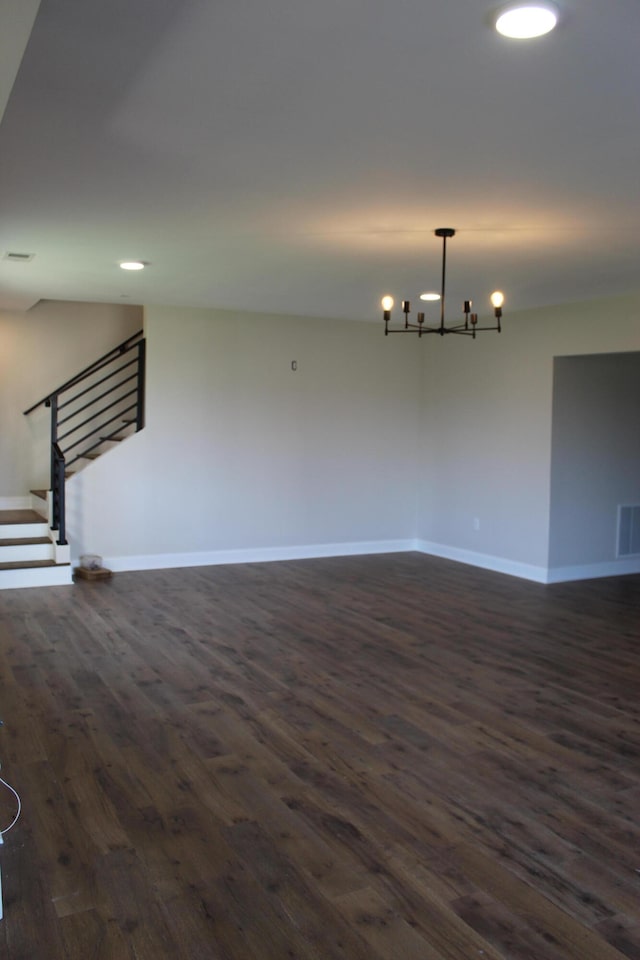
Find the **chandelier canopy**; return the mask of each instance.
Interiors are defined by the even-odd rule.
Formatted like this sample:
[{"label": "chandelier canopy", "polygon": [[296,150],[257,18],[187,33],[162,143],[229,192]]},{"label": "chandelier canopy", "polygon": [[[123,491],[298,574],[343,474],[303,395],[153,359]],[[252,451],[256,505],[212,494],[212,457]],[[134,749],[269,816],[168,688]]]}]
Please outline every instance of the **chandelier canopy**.
[{"label": "chandelier canopy", "polygon": [[504,294],[499,291],[494,291],[490,298],[494,311],[495,322],[489,326],[478,326],[478,313],[471,312],[472,300],[464,300],[463,311],[464,321],[449,326],[445,322],[446,242],[456,234],[453,228],[437,228],[434,235],[442,238],[442,272],[440,293],[427,293],[420,295],[423,300],[440,300],[440,323],[436,326],[425,325],[425,312],[417,312],[417,323],[409,322],[410,301],[402,300],[402,311],[404,315],[404,325],[400,327],[389,327],[394,301],[391,296],[384,296],[381,301],[385,326],[385,335],[392,333],[416,333],[420,336],[432,333],[443,335],[448,334],[466,335],[475,338],[478,331],[501,331],[502,306],[504,302]]}]

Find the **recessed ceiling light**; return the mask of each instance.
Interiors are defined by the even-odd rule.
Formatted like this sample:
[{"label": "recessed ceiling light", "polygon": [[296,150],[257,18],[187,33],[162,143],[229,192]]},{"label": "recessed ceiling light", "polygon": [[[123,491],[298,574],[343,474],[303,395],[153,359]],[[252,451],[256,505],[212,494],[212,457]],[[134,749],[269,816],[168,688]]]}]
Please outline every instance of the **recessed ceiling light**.
[{"label": "recessed ceiling light", "polygon": [[420,294],[420,299],[426,301],[435,301],[440,300],[440,294],[433,292],[427,292]]},{"label": "recessed ceiling light", "polygon": [[505,37],[517,39],[529,39],[544,35],[552,30],[556,25],[558,18],[558,10],[555,4],[544,2],[525,3],[511,4],[501,10],[496,20],[496,30]]},{"label": "recessed ceiling light", "polygon": [[125,261],[118,264],[122,269],[132,271],[136,271],[144,269],[146,265],[143,261]]}]

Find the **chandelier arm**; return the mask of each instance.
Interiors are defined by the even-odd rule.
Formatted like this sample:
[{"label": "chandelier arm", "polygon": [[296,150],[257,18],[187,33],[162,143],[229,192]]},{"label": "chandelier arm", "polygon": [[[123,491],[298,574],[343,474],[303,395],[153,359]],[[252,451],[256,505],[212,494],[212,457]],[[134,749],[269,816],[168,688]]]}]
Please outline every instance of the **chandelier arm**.
[{"label": "chandelier arm", "polygon": [[451,326],[446,326],[444,329],[444,333],[453,332],[465,331],[471,334],[471,330],[464,322],[459,324],[455,324]]},{"label": "chandelier arm", "polygon": [[407,329],[421,330],[424,332],[433,332],[440,333],[440,328],[438,325],[437,327],[421,324],[407,323]]},{"label": "chandelier arm", "polygon": [[[420,336],[425,336],[429,334],[447,335],[451,334],[475,337],[474,329],[465,329],[463,324],[456,327],[445,327],[442,331],[440,326],[432,327],[419,326],[415,324],[408,324],[408,327],[396,328],[388,328],[387,334],[398,333],[416,333]],[[476,328],[482,330],[497,330],[497,327],[487,327],[485,328]]]},{"label": "chandelier arm", "polygon": [[426,335],[430,333],[435,333],[440,334],[440,327],[427,327],[410,324],[406,327],[396,328],[389,328],[387,331],[388,334],[397,333],[416,333],[420,335]]}]

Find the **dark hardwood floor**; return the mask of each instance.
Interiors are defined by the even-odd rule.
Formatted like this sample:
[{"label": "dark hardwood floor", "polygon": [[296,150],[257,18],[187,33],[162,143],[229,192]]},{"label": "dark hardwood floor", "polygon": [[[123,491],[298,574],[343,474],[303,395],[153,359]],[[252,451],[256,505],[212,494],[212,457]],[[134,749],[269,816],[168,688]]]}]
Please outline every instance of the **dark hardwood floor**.
[{"label": "dark hardwood floor", "polygon": [[[23,815],[0,848],[5,914],[0,926],[0,955],[10,960],[588,960],[640,959],[640,576],[547,587],[413,554],[120,574],[106,582],[0,593],[0,774],[19,790]],[[14,816],[12,797],[0,790],[0,828]]]}]

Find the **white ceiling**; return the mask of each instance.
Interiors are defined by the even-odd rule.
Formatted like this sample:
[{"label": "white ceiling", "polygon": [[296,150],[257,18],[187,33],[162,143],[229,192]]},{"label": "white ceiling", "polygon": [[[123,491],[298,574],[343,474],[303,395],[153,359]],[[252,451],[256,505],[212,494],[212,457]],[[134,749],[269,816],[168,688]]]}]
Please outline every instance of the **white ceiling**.
[{"label": "white ceiling", "polygon": [[[176,304],[378,320],[381,294],[412,298],[439,283],[440,245],[431,232],[439,225],[458,230],[449,247],[448,304],[473,296],[477,305],[497,286],[505,290],[508,310],[639,290],[640,6],[637,0],[561,0],[562,22],[553,35],[534,41],[506,41],[491,29],[492,0],[121,0],[42,0],[0,127],[0,258],[8,251],[35,253],[32,263],[0,262],[0,307],[24,308],[41,298]],[[37,0],[3,0],[0,32],[18,51]],[[131,257],[150,262],[143,274],[125,274],[116,264]]]}]

